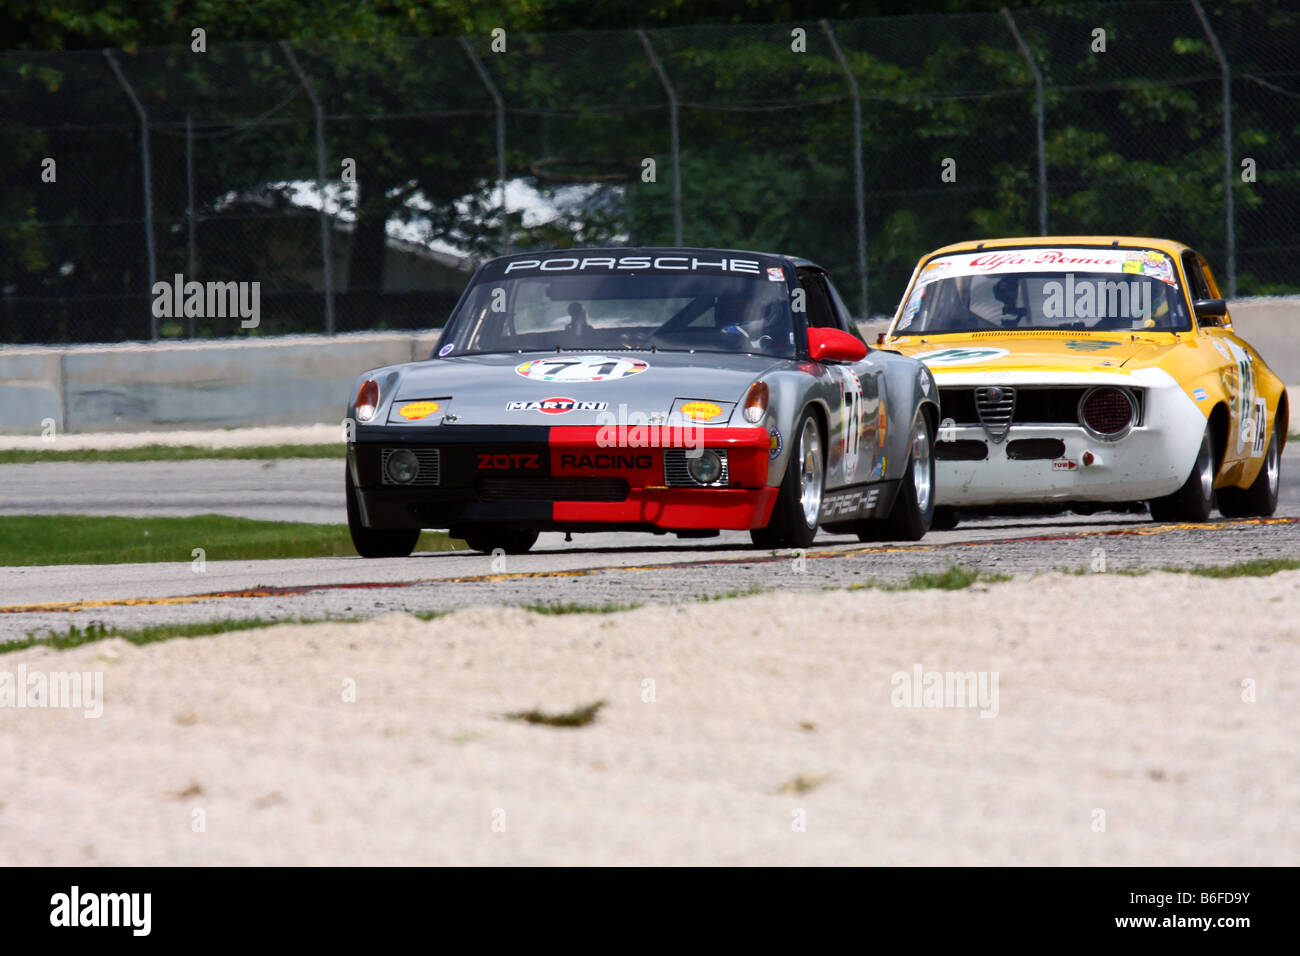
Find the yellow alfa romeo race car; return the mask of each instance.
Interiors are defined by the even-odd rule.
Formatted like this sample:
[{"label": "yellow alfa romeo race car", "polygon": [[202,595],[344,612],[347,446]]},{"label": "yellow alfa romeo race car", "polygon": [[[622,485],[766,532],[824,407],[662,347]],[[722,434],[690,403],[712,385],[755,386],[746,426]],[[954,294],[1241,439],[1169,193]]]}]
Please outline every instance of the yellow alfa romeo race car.
[{"label": "yellow alfa romeo race car", "polygon": [[1066,236],[972,241],[943,247],[922,258],[881,345],[923,361],[936,377],[941,407],[936,463],[936,527],[953,523],[956,508],[987,512],[1017,506],[1052,506],[1084,512],[1146,504],[1155,520],[1205,521],[1215,504],[1225,516],[1271,515],[1277,506],[1281,453],[1289,430],[1286,388],[1253,348],[1235,334],[1227,307],[1204,257],[1182,244],[1160,239],[1107,236]]}]

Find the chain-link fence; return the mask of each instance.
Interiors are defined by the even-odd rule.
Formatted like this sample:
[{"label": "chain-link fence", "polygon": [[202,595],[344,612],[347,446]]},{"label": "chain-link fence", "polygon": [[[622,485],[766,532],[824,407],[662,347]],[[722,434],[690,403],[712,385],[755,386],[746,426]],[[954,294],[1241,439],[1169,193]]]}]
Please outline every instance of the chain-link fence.
[{"label": "chain-link fence", "polygon": [[[1163,2],[785,24],[293,45],[282,43],[0,55],[0,126],[12,168],[0,182],[0,343],[106,341],[439,326],[477,260],[506,251],[600,244],[680,244],[780,251],[809,257],[832,269],[852,306],[865,314],[891,311],[919,254],[963,238],[1031,234],[1111,233],[1168,236],[1200,247],[1235,294],[1300,291],[1300,15],[1274,2]],[[191,308],[189,283],[258,283],[259,323],[252,329],[234,307],[217,316],[201,290]]]}]

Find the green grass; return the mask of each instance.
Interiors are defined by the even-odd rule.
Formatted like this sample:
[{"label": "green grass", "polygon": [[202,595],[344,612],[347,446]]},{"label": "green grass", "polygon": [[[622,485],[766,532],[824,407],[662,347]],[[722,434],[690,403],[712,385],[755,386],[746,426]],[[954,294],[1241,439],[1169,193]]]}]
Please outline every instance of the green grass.
[{"label": "green grass", "polygon": [[1283,571],[1300,569],[1300,559],[1281,558],[1250,560],[1234,564],[1177,569],[1168,567],[1166,570],[1213,578],[1228,578],[1266,576]]},{"label": "green grass", "polygon": [[1095,574],[1136,577],[1144,576],[1157,570],[1167,573],[1186,574],[1219,579],[1268,576],[1279,572],[1300,569],[1300,559],[1288,558],[1270,558],[1249,560],[1232,564],[1195,567],[1164,566],[1158,569],[1150,568],[1116,568],[1101,572],[1093,572],[1089,567],[1061,568],[1061,573],[1079,576],[1089,576]]},{"label": "green grass", "polygon": [[234,631],[264,628],[287,623],[318,623],[325,619],[275,620],[260,618],[246,618],[130,629],[111,628],[100,621],[92,621],[84,627],[73,626],[66,632],[53,633],[31,632],[25,637],[12,642],[0,643],[0,654],[32,647],[46,647],[58,650],[66,650],[86,644],[111,638],[119,638],[139,646],[171,639],[199,637]]},{"label": "green grass", "polygon": [[18,449],[0,450],[0,464],[13,464],[59,462],[123,462],[219,459],[271,460],[297,458],[333,458],[344,459],[347,445],[341,442],[320,444],[260,446],[225,448],[207,448],[199,446],[171,446],[154,444],[134,448],[57,450],[53,449]]},{"label": "green grass", "polygon": [[[0,566],[158,562],[193,562],[193,549],[202,548],[205,561],[319,557],[355,555],[346,525],[271,522],[215,515],[186,517],[132,518],[71,515],[21,515],[0,517]],[[454,551],[459,544],[443,533],[425,532],[417,544],[417,550]]]},{"label": "green grass", "polygon": [[506,719],[537,725],[567,728],[582,727],[594,722],[599,711],[606,703],[603,699],[567,712],[552,714],[536,709],[505,714]]},{"label": "green grass", "polygon": [[586,604],[572,601],[552,603],[538,602],[520,605],[522,609],[545,615],[592,614],[605,614],[638,609],[644,605],[637,603],[622,603],[612,602],[600,604]]},{"label": "green grass", "polygon": [[977,584],[984,584],[1004,582],[1012,579],[1011,575],[986,573],[977,569],[969,569],[952,564],[943,572],[919,572],[912,575],[902,584],[889,584],[872,581],[851,585],[849,590],[872,588],[889,591],[924,590],[961,590]]}]

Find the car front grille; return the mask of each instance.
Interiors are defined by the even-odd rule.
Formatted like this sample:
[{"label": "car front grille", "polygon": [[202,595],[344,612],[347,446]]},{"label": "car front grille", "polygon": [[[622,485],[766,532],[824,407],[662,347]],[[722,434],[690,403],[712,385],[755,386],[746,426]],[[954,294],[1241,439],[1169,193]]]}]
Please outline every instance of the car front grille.
[{"label": "car front grille", "polygon": [[479,479],[477,483],[477,494],[480,499],[487,500],[578,501],[625,501],[629,492],[628,482],[622,478],[582,477],[489,477]]},{"label": "car front grille", "polygon": [[381,455],[381,481],[383,485],[403,487],[439,485],[440,481],[440,453],[438,448],[408,448],[416,457],[418,468],[416,477],[411,483],[403,484],[393,481],[388,472],[387,466],[390,456],[399,449],[391,448],[383,448]]},{"label": "car front grille", "polygon": [[1012,420],[1016,403],[1016,392],[1014,388],[998,386],[976,387],[974,394],[976,412],[990,439],[996,443],[1005,439]]},{"label": "car front grille", "polygon": [[[1084,387],[1017,386],[1011,425],[1079,424],[1079,403],[1088,389]],[[977,407],[974,387],[949,386],[940,389],[941,419],[949,419],[956,425],[973,425],[982,424]],[[1140,416],[1142,404],[1141,390],[1134,388],[1133,392]]]},{"label": "car front grille", "polygon": [[671,487],[726,487],[729,483],[729,470],[728,455],[725,450],[713,449],[721,461],[721,473],[719,479],[709,485],[703,485],[692,478],[688,469],[687,450],[682,448],[669,448],[664,450],[664,462],[665,484]]}]

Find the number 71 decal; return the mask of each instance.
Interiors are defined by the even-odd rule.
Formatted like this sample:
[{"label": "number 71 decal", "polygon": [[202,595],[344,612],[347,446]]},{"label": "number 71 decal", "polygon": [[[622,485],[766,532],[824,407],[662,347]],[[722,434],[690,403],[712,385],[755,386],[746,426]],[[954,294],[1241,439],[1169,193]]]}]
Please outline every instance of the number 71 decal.
[{"label": "number 71 decal", "polygon": [[645,371],[649,366],[645,361],[600,355],[559,355],[547,358],[529,361],[515,367],[516,374],[526,378],[549,382],[592,382],[623,378]]}]

